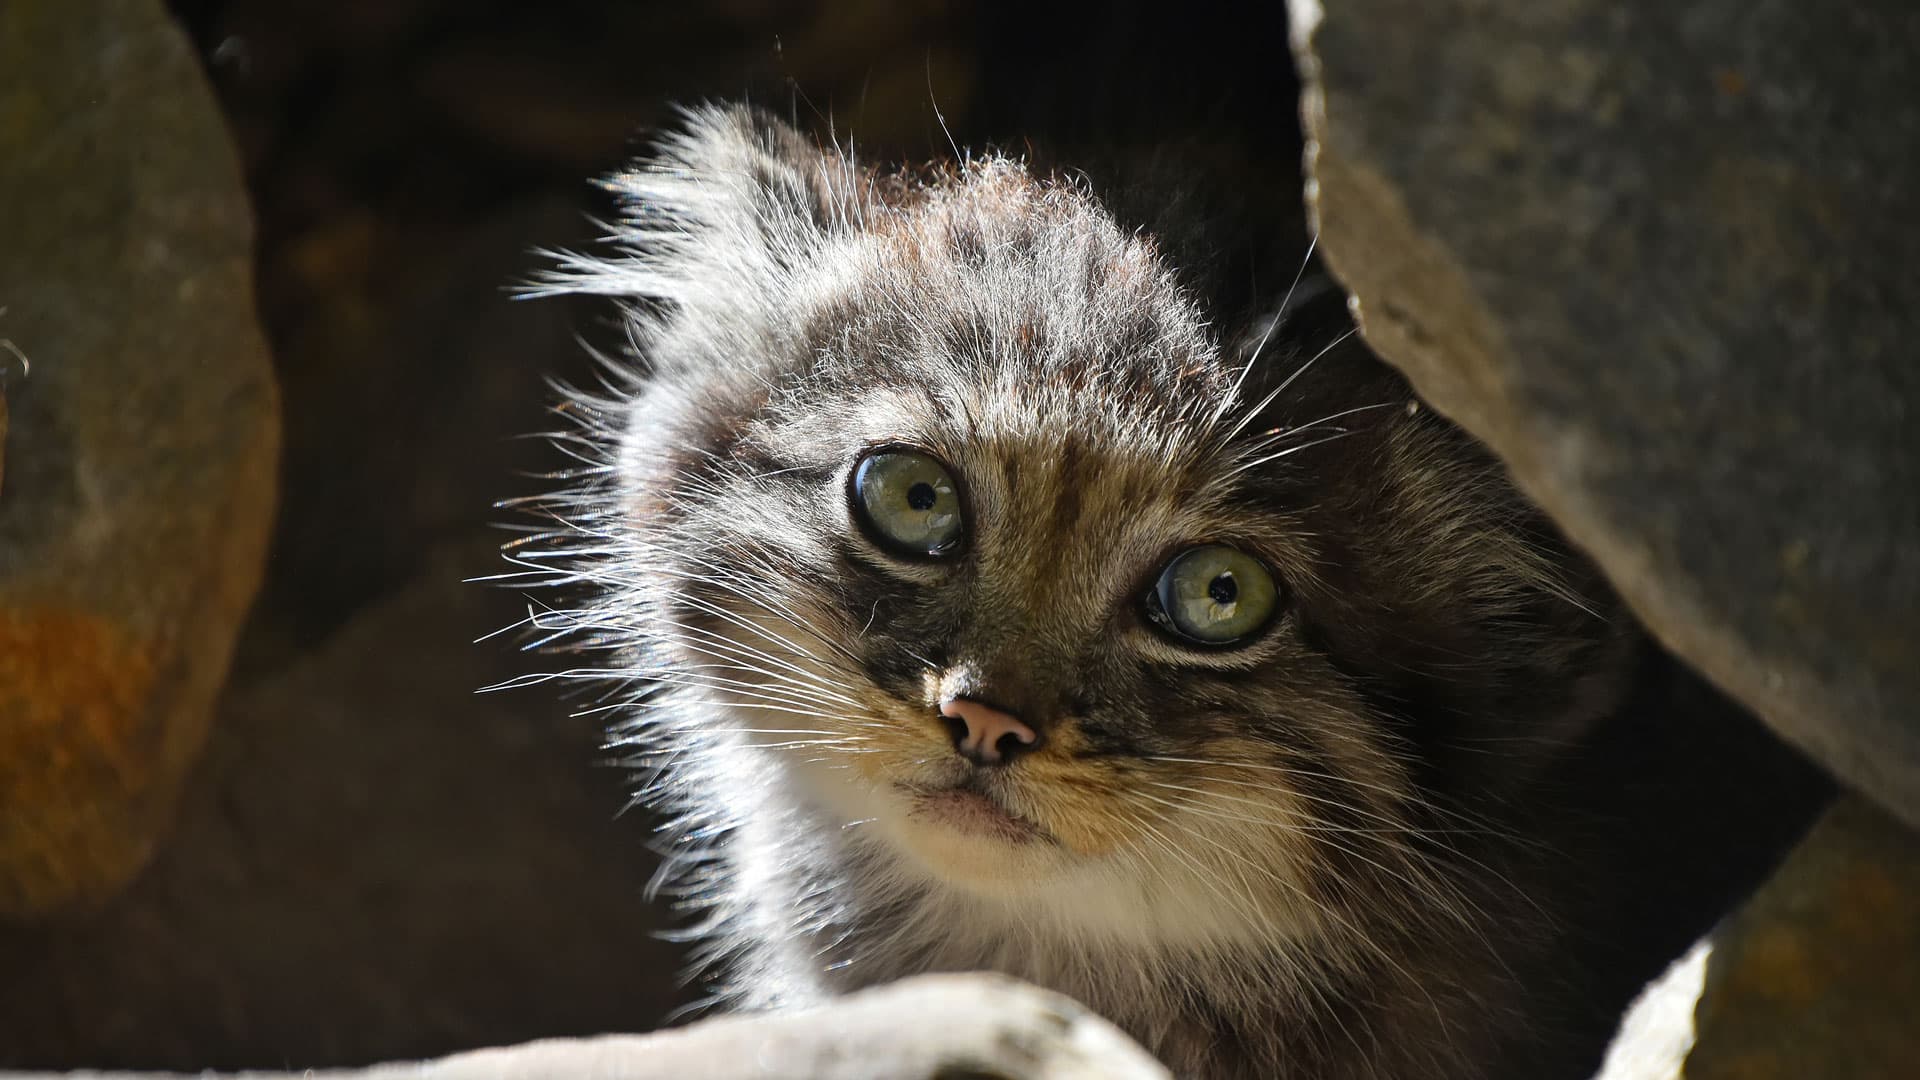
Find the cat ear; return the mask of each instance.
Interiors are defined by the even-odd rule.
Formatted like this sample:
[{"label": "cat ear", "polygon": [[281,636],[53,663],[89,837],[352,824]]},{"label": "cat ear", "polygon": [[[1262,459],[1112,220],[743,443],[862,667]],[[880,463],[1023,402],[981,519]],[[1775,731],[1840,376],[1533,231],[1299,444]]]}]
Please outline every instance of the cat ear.
[{"label": "cat ear", "polygon": [[709,105],[686,110],[682,127],[659,141],[658,155],[606,180],[621,204],[621,217],[610,236],[619,251],[613,258],[562,254],[545,291],[587,292],[663,302],[684,308],[748,304],[776,295],[831,237],[862,228],[868,209],[859,175],[840,153],[826,151],[771,114],[754,107]]}]

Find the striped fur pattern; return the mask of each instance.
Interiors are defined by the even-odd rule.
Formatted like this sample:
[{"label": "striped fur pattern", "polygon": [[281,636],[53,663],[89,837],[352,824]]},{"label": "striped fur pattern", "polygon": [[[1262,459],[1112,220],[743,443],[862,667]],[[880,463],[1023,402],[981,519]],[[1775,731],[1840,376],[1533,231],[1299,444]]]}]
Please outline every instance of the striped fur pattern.
[{"label": "striped fur pattern", "polygon": [[[1546,815],[1532,783],[1617,705],[1634,646],[1611,597],[1477,447],[1428,411],[1352,337],[1341,297],[1330,291],[1256,315],[1209,310],[1145,234],[1116,224],[1081,182],[1032,176],[1020,162],[993,155],[921,170],[873,171],[752,109],[695,109],[654,158],[610,180],[625,205],[604,252],[563,256],[542,290],[606,294],[626,306],[632,350],[609,360],[606,390],[569,398],[574,486],[546,506],[555,527],[514,547],[516,561],[580,599],[537,615],[543,641],[581,657],[573,676],[598,680],[647,799],[672,818],[663,887],[691,912],[717,1000],[736,1007],[781,1007],[919,971],[994,968],[1076,995],[1190,1076],[1480,1077],[1531,1024],[1521,972],[1560,932],[1532,825]],[[1281,584],[1283,613],[1251,643],[1224,651],[1178,644],[1143,618],[1142,598],[1171,554],[1198,542],[1229,543],[1262,559]],[[945,463],[964,491],[968,536],[952,559],[905,562],[870,543],[851,517],[848,472],[868,447],[918,446]],[[1042,749],[986,771],[958,757],[935,702],[956,685],[1017,709],[1047,736]],[[911,793],[971,782],[1044,834],[1038,843],[969,835],[917,814]]]}]

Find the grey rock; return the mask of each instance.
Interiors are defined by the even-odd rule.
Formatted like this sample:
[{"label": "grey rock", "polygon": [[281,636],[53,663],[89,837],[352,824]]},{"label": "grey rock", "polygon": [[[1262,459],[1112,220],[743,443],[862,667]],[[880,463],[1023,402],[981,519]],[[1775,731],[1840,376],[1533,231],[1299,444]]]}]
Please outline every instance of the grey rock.
[{"label": "grey rock", "polygon": [[[725,1017],[654,1035],[544,1041],[467,1053],[433,1061],[390,1064],[359,1070],[234,1074],[226,1080],[291,1080],[295,1075],[323,1080],[482,1080],[486,1078],[593,1077],[626,1080],[675,1080],[697,1077],[719,1080],[1170,1080],[1171,1074],[1117,1029],[1071,1000],[998,975],[923,976],[841,998],[808,1010]],[[185,1080],[178,1074],[83,1073],[4,1074],[0,1080]]]},{"label": "grey rock", "polygon": [[5,475],[0,494],[0,919],[27,917],[106,898],[143,865],[169,821],[183,778],[200,750],[240,623],[260,580],[273,501],[278,440],[276,388],[253,310],[250,220],[235,155],[192,50],[158,1],[10,0],[0,8],[0,331],[13,366],[6,386]]},{"label": "grey rock", "polygon": [[1920,248],[1920,10],[1906,0],[1817,5],[1768,0],[1626,5],[1598,0],[1347,0],[1326,6],[1295,4],[1295,46],[1304,74],[1313,206],[1326,259],[1356,296],[1366,338],[1435,406],[1491,445],[1525,489],[1593,556],[1656,635],[1798,746],[1910,822],[1920,824],[1920,371],[1912,257]]}]

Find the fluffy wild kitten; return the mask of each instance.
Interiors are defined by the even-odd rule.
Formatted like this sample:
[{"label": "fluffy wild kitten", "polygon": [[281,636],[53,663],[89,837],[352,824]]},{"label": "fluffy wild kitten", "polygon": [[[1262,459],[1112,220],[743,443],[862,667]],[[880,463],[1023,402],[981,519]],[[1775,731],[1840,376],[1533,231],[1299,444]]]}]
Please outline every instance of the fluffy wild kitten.
[{"label": "fluffy wild kitten", "polygon": [[1596,575],[1510,487],[1501,469],[1364,350],[1333,290],[1276,315],[1211,310],[1147,233],[1120,225],[1086,189],[994,155],[927,171],[871,171],[751,109],[695,110],[655,159],[611,179],[625,206],[610,255],[565,257],[551,287],[623,298],[633,341],[604,397],[571,400],[587,479],[554,514],[563,525],[521,557],[582,588],[585,603],[545,621],[610,654],[624,740],[646,771],[646,795],[673,817],[669,878],[698,909],[719,997],[744,1008],[780,1007],[922,971],[995,968],[1071,994],[1124,1026],[1183,1075],[1385,1077],[1579,1076],[1592,1065],[1621,1000],[1705,924],[1765,854],[1727,845],[1698,873],[1649,853],[1710,836],[1714,814],[1677,813],[1658,763],[1685,758],[1668,671]]}]

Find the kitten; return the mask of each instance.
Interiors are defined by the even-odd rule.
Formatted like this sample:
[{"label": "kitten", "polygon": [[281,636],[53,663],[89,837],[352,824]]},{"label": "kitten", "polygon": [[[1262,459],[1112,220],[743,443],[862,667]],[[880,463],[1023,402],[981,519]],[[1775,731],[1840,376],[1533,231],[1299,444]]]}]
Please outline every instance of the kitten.
[{"label": "kitten", "polygon": [[[696,109],[655,159],[611,179],[625,206],[611,256],[565,256],[547,288],[621,297],[633,339],[606,395],[570,401],[589,466],[555,515],[564,525],[517,554],[590,598],[546,622],[609,654],[623,741],[647,771],[646,795],[675,820],[668,871],[699,923],[717,995],[740,1008],[782,1007],[922,971],[997,969],[1073,995],[1126,1028],[1183,1075],[1345,1077],[1583,1076],[1628,994],[1706,925],[1804,816],[1812,790],[1798,766],[1757,751],[1773,813],[1688,777],[1704,756],[1687,743],[1744,738],[1713,701],[1648,646],[1592,566],[1568,547],[1483,450],[1427,409],[1354,336],[1338,291],[1269,299],[1266,314],[1212,310],[1149,234],[1121,226],[1085,188],[996,155],[918,171],[869,171],[756,110]],[[1751,778],[1720,741],[1711,774]]]}]

